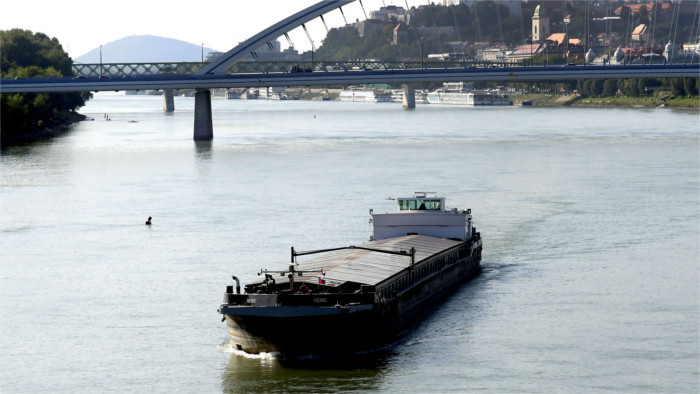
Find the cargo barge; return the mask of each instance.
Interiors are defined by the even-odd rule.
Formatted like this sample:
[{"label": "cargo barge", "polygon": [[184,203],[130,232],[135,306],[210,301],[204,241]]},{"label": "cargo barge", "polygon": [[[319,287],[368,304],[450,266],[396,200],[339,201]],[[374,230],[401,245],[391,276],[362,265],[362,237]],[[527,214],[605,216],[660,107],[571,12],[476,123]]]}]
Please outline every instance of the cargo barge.
[{"label": "cargo barge", "polygon": [[260,279],[246,285],[242,294],[239,279],[233,276],[236,286],[227,286],[223,302],[218,311],[226,322],[233,348],[252,354],[278,352],[285,355],[334,354],[371,351],[391,342],[423,317],[425,313],[467,280],[479,274],[482,248],[482,240],[472,221],[471,210],[446,209],[444,197],[438,197],[431,193],[420,192],[406,198],[397,198],[398,212],[370,214],[374,232],[369,241],[361,244],[323,250],[297,251],[292,247],[287,269],[278,271],[264,269],[258,272]]}]

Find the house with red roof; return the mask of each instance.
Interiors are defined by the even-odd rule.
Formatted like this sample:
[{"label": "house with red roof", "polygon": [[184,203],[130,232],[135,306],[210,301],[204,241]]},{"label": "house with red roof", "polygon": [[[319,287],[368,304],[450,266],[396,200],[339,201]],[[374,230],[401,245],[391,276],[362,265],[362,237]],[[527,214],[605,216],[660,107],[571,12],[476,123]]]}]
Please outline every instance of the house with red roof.
[{"label": "house with red roof", "polygon": [[636,27],[632,33],[632,41],[643,43],[649,42],[649,38],[650,34],[648,26],[645,24],[641,24]]}]

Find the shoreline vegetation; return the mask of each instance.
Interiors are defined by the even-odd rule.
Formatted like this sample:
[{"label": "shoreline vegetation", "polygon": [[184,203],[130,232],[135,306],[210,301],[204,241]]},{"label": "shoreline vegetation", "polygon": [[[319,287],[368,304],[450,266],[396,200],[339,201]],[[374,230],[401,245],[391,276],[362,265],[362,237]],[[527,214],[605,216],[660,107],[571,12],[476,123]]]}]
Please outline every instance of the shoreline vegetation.
[{"label": "shoreline vegetation", "polygon": [[67,112],[62,115],[63,120],[57,123],[44,127],[36,128],[21,134],[10,135],[2,138],[2,147],[3,149],[7,147],[28,144],[47,139],[55,138],[68,131],[72,125],[85,120],[91,120],[91,118],[77,112]]},{"label": "shoreline vegetation", "polygon": [[587,97],[576,94],[566,95],[534,94],[524,94],[511,97],[516,105],[525,101],[530,101],[533,106],[546,107],[568,106],[575,107],[620,108],[665,108],[695,110],[700,110],[700,97],[677,97],[662,94],[656,97]]},{"label": "shoreline vegetation", "polygon": [[[44,93],[0,94],[0,148],[29,142],[58,135],[62,131],[67,129],[68,125],[86,118],[77,112],[92,96],[89,92],[69,92],[67,93]],[[59,77],[72,75],[72,61],[56,38],[51,38],[42,33],[34,33],[28,30],[14,29],[0,32],[0,77],[9,79],[14,78]]]}]

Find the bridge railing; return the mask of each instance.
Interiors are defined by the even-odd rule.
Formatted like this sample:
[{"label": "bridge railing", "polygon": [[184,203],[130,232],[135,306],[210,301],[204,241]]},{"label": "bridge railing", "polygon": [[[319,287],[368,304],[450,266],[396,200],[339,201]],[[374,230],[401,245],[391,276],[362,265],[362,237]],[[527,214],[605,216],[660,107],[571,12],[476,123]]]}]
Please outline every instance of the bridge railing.
[{"label": "bridge railing", "polygon": [[98,76],[115,77],[133,76],[156,75],[190,75],[203,68],[206,63],[196,62],[175,62],[171,63],[97,63],[93,64],[81,63],[73,63],[72,69],[75,76],[94,77]]},{"label": "bridge railing", "polygon": [[[520,67],[541,66],[560,67],[567,64],[566,59],[551,58],[546,60],[540,59],[521,59],[515,62],[502,62],[449,59],[440,60],[434,59],[428,59],[423,61],[414,59],[405,61],[401,60],[389,61],[376,60],[316,61],[243,61],[235,64],[228,69],[229,73],[236,74],[249,74],[323,72],[380,71],[394,70],[449,69]],[[104,76],[109,77],[166,75],[191,75],[203,68],[208,63],[194,62],[175,62],[171,63],[117,63],[89,64],[77,63],[72,65],[75,76],[92,77]],[[624,64],[652,65],[659,64],[665,64],[665,59],[644,61],[640,59],[626,60]]]},{"label": "bridge railing", "polygon": [[[309,72],[335,72],[385,70],[410,70],[452,68],[474,68],[502,66],[502,63],[466,61],[460,60],[434,60],[422,61],[418,60],[400,61],[362,60],[347,60],[345,61],[245,61],[237,63],[229,68],[229,73],[286,73]],[[72,67],[75,76],[92,77],[104,76],[112,77],[162,75],[191,75],[203,68],[208,63],[194,62],[175,62],[167,63],[75,63]],[[525,64],[516,64],[521,66]]]}]

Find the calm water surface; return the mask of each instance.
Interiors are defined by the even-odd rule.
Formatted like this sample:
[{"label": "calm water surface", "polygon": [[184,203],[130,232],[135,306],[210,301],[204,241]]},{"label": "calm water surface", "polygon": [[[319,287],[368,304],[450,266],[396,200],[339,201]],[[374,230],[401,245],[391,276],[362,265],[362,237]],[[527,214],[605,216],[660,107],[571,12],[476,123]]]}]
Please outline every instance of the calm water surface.
[{"label": "calm water surface", "polygon": [[[96,120],[82,122],[56,139],[1,151],[0,158],[0,389],[2,393],[69,392],[557,392],[699,392],[700,375],[700,248],[700,130],[698,113],[665,110],[418,107],[415,111],[403,111],[399,105],[326,102],[214,101],[214,142],[192,142],[193,98],[176,98],[176,113],[163,114],[161,98],[100,93],[81,112]],[[415,191],[436,191],[448,198],[448,205],[471,209],[484,239],[483,275],[462,287],[413,330],[383,352],[356,359],[284,365],[272,357],[245,357],[229,348],[226,329],[216,312],[232,273],[251,281],[260,268],[284,269],[291,245],[301,250],[357,244],[369,239],[368,210],[394,210],[390,197]],[[142,224],[152,215],[152,227]]]}]

